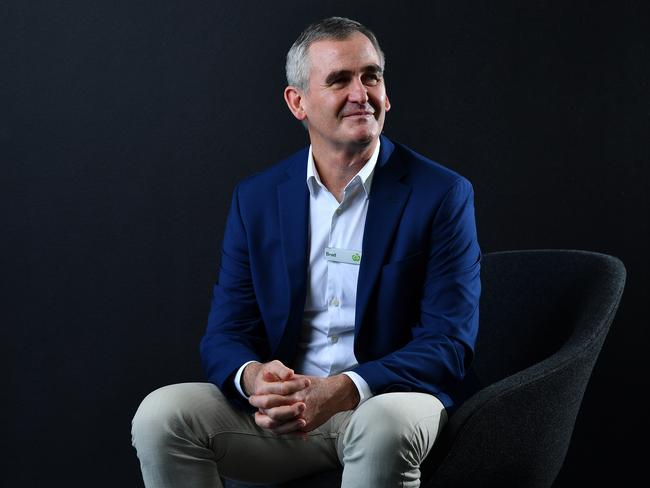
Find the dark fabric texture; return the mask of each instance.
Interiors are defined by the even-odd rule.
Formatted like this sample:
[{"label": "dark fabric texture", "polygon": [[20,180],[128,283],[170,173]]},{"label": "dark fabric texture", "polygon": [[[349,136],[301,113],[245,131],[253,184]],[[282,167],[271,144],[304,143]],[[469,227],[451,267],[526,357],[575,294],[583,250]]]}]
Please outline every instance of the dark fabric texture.
[{"label": "dark fabric texture", "polygon": [[[579,250],[530,250],[488,253],[483,257],[481,275],[483,290],[480,305],[480,328],[475,359],[466,379],[459,389],[468,399],[453,411],[434,448],[422,467],[422,486],[430,488],[457,487],[495,487],[540,488],[552,486],[564,461],[584,392],[623,293],[626,271],[621,260],[607,255]],[[302,486],[320,488],[340,486],[340,472],[334,471],[267,488],[295,488]],[[226,488],[244,488],[249,485],[227,481]]]}]

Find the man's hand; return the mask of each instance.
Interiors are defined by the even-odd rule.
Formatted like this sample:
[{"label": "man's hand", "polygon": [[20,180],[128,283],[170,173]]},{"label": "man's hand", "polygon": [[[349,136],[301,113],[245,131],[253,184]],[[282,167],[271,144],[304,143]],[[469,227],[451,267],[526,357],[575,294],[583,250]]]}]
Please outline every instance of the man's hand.
[{"label": "man's hand", "polygon": [[[256,423],[260,426],[269,429],[278,434],[300,430],[304,432],[311,431],[321,425],[337,412],[354,409],[358,404],[359,400],[358,390],[350,378],[346,375],[338,375],[326,378],[310,377],[299,375],[288,375],[289,369],[285,367],[288,371],[284,371],[283,379],[277,380],[273,394],[254,394],[249,399],[250,404],[260,409],[255,415]],[[296,389],[302,380],[305,387]],[[283,389],[287,392],[278,394],[279,389]]]},{"label": "man's hand", "polygon": [[300,429],[305,433],[315,429],[324,423],[336,413],[356,408],[360,400],[357,387],[347,375],[340,374],[335,376],[323,378],[317,377],[308,377],[311,381],[311,385],[293,395],[306,405],[302,417],[305,421],[305,426]]},{"label": "man's hand", "polygon": [[305,403],[293,396],[311,385],[311,381],[308,377],[294,375],[294,371],[277,360],[262,364],[258,363],[250,363],[243,371],[243,387],[246,394],[250,395],[249,403],[260,409],[255,415],[256,424],[277,434],[282,434],[298,430],[306,426],[306,421],[300,417],[305,409]]}]

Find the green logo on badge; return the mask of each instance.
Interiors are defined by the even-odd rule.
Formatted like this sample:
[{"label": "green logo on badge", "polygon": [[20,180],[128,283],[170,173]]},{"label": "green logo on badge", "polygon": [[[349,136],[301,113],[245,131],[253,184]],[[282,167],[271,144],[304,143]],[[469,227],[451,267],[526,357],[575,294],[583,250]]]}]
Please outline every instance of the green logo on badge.
[{"label": "green logo on badge", "polygon": [[361,256],[357,253],[356,253],[352,255],[351,258],[354,262],[359,262],[361,258]]}]

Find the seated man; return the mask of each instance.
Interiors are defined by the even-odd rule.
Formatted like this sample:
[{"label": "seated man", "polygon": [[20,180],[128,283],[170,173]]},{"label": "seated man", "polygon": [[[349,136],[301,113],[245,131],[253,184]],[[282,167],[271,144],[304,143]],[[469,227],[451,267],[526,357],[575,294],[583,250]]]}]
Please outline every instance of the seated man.
[{"label": "seated man", "polygon": [[146,487],[220,487],[220,476],[253,483],[273,483],[343,466],[343,488],[418,487],[421,463],[431,449],[453,401],[449,392],[459,382],[472,358],[478,325],[480,251],[476,237],[472,188],[466,179],[380,134],[390,105],[384,81],[384,56],[373,33],[356,21],[335,17],[311,25],[300,35],[287,54],[285,100],[291,112],[307,129],[311,145],[269,169],[241,182],[235,190],[224,236],[220,271],[200,352],[209,383],[172,384],[146,396],[133,420],[133,437]]}]

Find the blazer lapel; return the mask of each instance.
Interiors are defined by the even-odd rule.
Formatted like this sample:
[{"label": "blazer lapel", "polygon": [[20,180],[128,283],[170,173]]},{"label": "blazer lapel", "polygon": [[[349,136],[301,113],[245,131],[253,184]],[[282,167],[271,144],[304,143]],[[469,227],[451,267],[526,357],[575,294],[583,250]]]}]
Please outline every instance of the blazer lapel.
[{"label": "blazer lapel", "polygon": [[355,318],[355,337],[359,337],[360,330],[367,307],[386,255],[389,250],[401,216],[411,190],[409,186],[399,181],[405,173],[405,169],[394,152],[394,145],[386,138],[382,136],[379,160],[374,172],[365,225],[362,249],[362,259],[358,279]]},{"label": "blazer lapel", "polygon": [[292,340],[279,340],[279,348],[276,352],[276,357],[285,360],[289,360],[293,353],[299,332],[297,328],[300,324],[306,296],[308,259],[309,244],[308,239],[309,196],[306,180],[306,171],[307,151],[302,151],[295,156],[295,161],[288,172],[289,176],[288,180],[278,185],[277,189],[281,240],[286,273],[286,278],[289,288],[289,313],[284,331],[279,333],[279,337],[292,338]]}]

